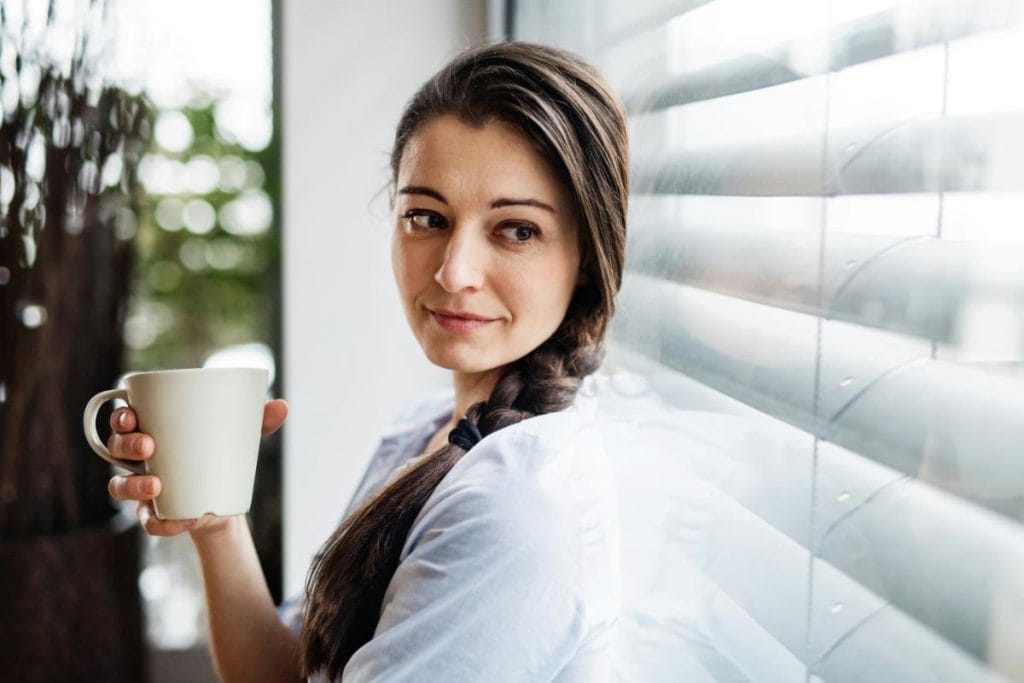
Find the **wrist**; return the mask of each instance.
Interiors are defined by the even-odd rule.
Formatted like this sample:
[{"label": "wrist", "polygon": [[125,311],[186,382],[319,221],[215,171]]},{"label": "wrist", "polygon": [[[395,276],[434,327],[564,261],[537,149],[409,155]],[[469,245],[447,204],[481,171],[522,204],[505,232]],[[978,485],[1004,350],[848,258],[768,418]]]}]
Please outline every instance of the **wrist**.
[{"label": "wrist", "polygon": [[188,531],[197,548],[201,550],[203,546],[219,542],[225,539],[248,531],[246,515],[242,514],[225,517],[219,517],[210,515],[198,520],[193,528]]}]

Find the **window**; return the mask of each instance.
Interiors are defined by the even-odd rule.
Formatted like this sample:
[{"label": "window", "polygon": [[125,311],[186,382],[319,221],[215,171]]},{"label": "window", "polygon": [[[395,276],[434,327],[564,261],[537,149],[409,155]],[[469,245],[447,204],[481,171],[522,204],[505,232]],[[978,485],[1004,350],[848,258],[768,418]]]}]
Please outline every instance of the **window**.
[{"label": "window", "polygon": [[628,108],[633,158],[628,264],[610,357],[631,412],[608,412],[623,497],[624,606],[617,671],[621,680],[956,681],[1024,679],[1024,342],[1024,92],[1017,73],[1024,60],[1024,0],[895,2],[854,0],[582,1],[555,3],[519,0],[510,10],[512,36],[567,47],[593,61],[607,74]]}]

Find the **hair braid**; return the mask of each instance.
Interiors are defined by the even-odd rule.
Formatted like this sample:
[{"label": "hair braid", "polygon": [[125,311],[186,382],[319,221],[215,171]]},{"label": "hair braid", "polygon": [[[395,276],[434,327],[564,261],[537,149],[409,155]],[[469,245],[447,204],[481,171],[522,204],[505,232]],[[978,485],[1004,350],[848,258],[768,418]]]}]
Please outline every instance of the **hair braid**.
[{"label": "hair braid", "polygon": [[522,359],[511,365],[496,384],[487,401],[475,404],[467,411],[467,418],[476,424],[484,436],[532,416],[563,410],[571,404],[584,377],[594,371],[600,365],[601,349],[589,345],[576,347],[567,352],[548,341]]}]

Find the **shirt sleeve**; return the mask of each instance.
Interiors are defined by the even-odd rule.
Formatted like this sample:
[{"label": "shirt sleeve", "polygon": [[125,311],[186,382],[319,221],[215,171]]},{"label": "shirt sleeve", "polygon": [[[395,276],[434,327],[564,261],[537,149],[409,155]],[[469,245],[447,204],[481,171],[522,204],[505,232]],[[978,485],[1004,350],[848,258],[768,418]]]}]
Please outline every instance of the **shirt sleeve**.
[{"label": "shirt sleeve", "polygon": [[[340,523],[355,511],[363,502],[382,488],[397,466],[415,454],[416,437],[427,428],[450,417],[450,409],[446,410],[453,400],[453,390],[449,387],[428,394],[423,398],[410,404],[397,414],[384,431],[342,516]],[[298,635],[302,632],[304,616],[304,594],[300,593],[285,599],[278,608],[279,618],[289,629]]]},{"label": "shirt sleeve", "polygon": [[484,482],[472,480],[448,488],[425,509],[410,535],[411,548],[399,566],[387,590],[375,636],[352,656],[343,674],[344,682],[441,681],[552,681],[583,642],[585,628],[584,601],[580,598],[581,572],[575,521],[558,494],[528,482]]}]

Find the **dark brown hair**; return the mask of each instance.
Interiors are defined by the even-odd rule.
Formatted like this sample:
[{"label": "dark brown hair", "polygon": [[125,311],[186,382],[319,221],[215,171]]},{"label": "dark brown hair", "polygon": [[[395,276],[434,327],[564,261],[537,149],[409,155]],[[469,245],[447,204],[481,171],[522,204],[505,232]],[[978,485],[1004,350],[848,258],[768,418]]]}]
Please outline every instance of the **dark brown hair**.
[{"label": "dark brown hair", "polygon": [[[411,98],[398,125],[391,157],[392,183],[396,181],[404,146],[430,119],[452,113],[471,125],[481,126],[494,119],[512,126],[538,148],[574,198],[583,276],[563,320],[551,337],[524,357],[508,365],[486,401],[471,405],[466,416],[485,435],[536,415],[562,410],[571,404],[583,378],[598,368],[602,357],[602,343],[621,281],[625,252],[625,228],[628,194],[628,146],[624,110],[599,73],[580,59],[559,49],[522,42],[504,42],[463,51],[431,78]],[[376,493],[342,523],[314,559],[307,582],[306,617],[301,649],[303,675],[323,671],[329,678],[339,678],[353,653],[372,638],[379,619],[384,593],[398,565],[400,553],[413,522],[434,489],[466,451],[448,443]]]}]

